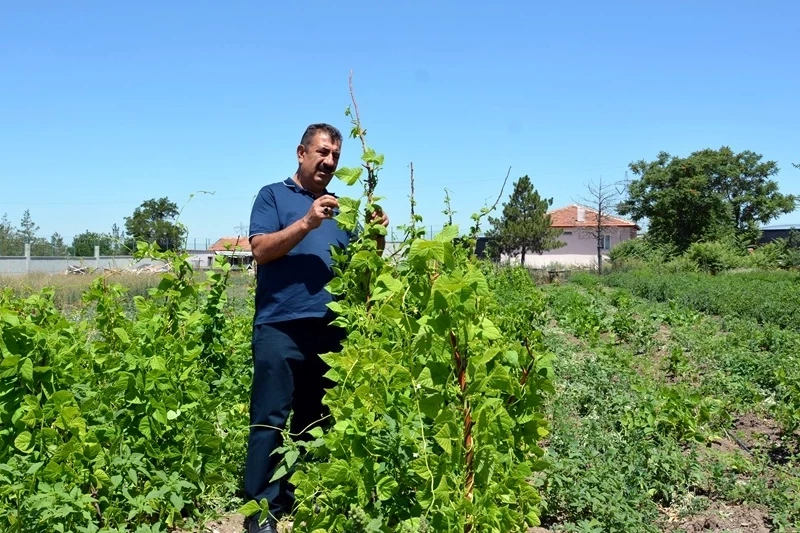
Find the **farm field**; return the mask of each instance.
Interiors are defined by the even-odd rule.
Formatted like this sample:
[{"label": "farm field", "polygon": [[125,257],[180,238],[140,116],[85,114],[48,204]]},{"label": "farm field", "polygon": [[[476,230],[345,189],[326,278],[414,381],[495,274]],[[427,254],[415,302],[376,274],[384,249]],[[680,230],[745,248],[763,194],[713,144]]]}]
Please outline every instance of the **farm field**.
[{"label": "farm field", "polygon": [[[569,283],[535,287],[525,270],[485,268],[496,305],[497,325],[506,336],[522,336],[535,344],[541,369],[542,408],[550,432],[537,442],[544,451],[529,479],[540,495],[538,531],[598,532],[603,531],[795,531],[800,520],[800,369],[800,332],[775,309],[785,304],[796,279],[787,274],[778,284],[766,275],[673,277],[669,281],[672,292],[643,289],[642,278],[663,284],[663,279],[630,272],[598,278],[576,274]],[[246,282],[222,270],[202,276],[189,272],[167,275],[131,295],[121,286],[97,277],[82,290],[80,299],[59,300],[59,289],[38,288],[25,294],[7,288],[0,297],[0,531],[202,531],[205,522],[226,533],[240,531],[241,479],[245,450],[250,369],[249,337],[252,309]],[[680,288],[714,291],[716,302],[737,301],[737,305],[698,308],[706,299],[681,297]],[[748,294],[759,295],[750,306],[742,299]]]}]

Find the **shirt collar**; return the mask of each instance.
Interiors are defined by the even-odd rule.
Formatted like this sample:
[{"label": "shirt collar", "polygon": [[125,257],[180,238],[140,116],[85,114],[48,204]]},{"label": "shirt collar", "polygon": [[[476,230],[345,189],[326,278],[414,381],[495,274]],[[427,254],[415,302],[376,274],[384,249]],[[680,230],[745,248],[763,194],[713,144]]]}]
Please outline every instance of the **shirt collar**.
[{"label": "shirt collar", "polygon": [[[313,194],[299,185],[290,177],[283,182],[285,186],[297,192],[304,194],[313,198]],[[331,192],[327,190],[322,194],[327,194],[337,198],[339,197],[335,193]]]}]

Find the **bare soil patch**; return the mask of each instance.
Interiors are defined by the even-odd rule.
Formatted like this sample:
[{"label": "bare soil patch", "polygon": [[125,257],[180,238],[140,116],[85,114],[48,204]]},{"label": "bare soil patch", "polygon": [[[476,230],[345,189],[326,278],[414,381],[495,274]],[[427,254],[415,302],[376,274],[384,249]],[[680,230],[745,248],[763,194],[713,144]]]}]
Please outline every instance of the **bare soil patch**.
[{"label": "bare soil patch", "polygon": [[701,512],[687,517],[671,517],[663,530],[667,532],[678,532],[693,533],[697,532],[754,533],[767,533],[771,531],[769,525],[768,511],[760,506],[740,505],[730,505],[720,502],[713,502],[708,508]]},{"label": "bare soil patch", "polygon": [[732,433],[740,439],[750,450],[763,450],[768,451],[781,445],[781,431],[778,425],[774,420],[763,418],[751,413],[746,413],[737,418],[734,423],[734,427]]},{"label": "bare soil patch", "polygon": [[[172,533],[242,533],[246,531],[245,520],[244,514],[233,513],[208,522],[204,526],[189,530],[183,529],[177,529]],[[278,522],[278,529],[279,533],[291,533],[291,525],[286,521]]]}]

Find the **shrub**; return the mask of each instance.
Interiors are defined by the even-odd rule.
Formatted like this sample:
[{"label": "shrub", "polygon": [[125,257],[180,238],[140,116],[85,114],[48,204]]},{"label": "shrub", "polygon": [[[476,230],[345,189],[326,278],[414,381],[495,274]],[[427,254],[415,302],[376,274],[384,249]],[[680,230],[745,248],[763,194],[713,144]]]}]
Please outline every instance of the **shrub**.
[{"label": "shrub", "polygon": [[643,237],[622,242],[613,248],[609,254],[609,258],[615,265],[637,260],[649,263],[658,263],[666,261],[675,254],[675,250],[668,246],[658,244],[645,237]]},{"label": "shrub", "polygon": [[688,259],[695,263],[700,270],[712,274],[716,274],[722,271],[739,267],[744,265],[744,259],[731,244],[723,241],[714,241],[712,242],[698,242],[691,244],[685,254]]}]

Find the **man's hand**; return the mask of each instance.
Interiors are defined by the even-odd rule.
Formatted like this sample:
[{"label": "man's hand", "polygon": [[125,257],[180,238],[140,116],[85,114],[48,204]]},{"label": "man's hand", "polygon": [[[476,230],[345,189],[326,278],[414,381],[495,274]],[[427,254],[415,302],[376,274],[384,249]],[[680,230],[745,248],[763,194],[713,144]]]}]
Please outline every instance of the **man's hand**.
[{"label": "man's hand", "polygon": [[389,219],[387,215],[380,210],[374,211],[372,216],[370,222],[375,222],[379,221],[384,227],[388,227],[389,223]]},{"label": "man's hand", "polygon": [[[383,226],[388,228],[389,223],[389,219],[387,215],[379,209],[373,212],[370,222],[380,222]],[[384,253],[386,239],[384,235],[375,235],[375,237],[377,248],[380,254]]]},{"label": "man's hand", "polygon": [[338,200],[334,197],[330,195],[323,195],[316,199],[307,213],[303,218],[309,229],[316,229],[321,225],[322,221],[329,218],[333,218],[334,214],[334,209],[339,207]]}]

